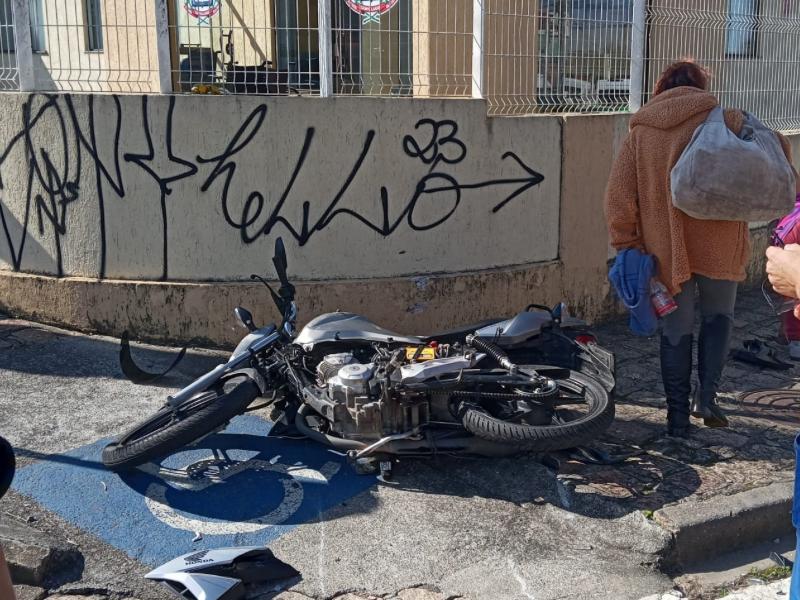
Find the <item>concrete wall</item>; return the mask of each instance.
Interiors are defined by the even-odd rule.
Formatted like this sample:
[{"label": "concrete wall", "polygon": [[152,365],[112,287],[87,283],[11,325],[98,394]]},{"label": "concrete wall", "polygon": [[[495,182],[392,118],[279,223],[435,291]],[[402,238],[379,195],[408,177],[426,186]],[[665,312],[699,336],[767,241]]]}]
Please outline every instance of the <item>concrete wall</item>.
[{"label": "concrete wall", "polygon": [[[267,273],[275,236],[282,235],[288,249],[290,277],[297,282],[301,322],[333,309],[355,311],[402,332],[423,332],[515,311],[532,302],[552,304],[564,299],[576,313],[593,321],[618,310],[606,278],[609,255],[602,200],[612,160],[627,131],[628,115],[556,116],[487,119],[483,101],[195,97],[31,96],[3,95],[0,113],[0,218],[0,309],[38,320],[117,335],[127,328],[141,338],[231,345],[240,335],[231,312],[236,305],[248,306],[261,321],[276,317],[263,288],[246,280],[250,272]],[[765,235],[757,234],[753,265],[757,271]]]},{"label": "concrete wall", "polygon": [[[287,243],[292,279],[306,283],[308,309],[361,308],[390,325],[410,327],[424,313],[430,326],[468,315],[478,318],[486,312],[539,299],[556,301],[558,284],[541,293],[516,287],[521,278],[537,282],[540,267],[558,260],[559,242],[562,126],[558,118],[486,119],[486,105],[479,101],[217,97],[10,95],[3,96],[0,117],[2,234],[0,238],[0,269],[12,283],[0,297],[5,308],[90,329],[90,321],[57,316],[51,308],[101,315],[104,302],[110,311],[125,310],[129,316],[108,317],[102,330],[117,329],[143,308],[133,296],[83,299],[48,305],[48,292],[38,290],[35,303],[16,295],[26,288],[12,273],[32,273],[56,278],[37,278],[37,286],[52,280],[53,290],[74,286],[103,290],[197,290],[216,298],[220,288],[264,299],[250,283],[187,287],[174,282],[242,281],[252,273],[267,273],[275,236],[282,235]],[[196,334],[218,341],[230,341],[219,331],[194,332],[159,325],[139,332],[146,336],[183,337]],[[147,318],[165,319],[164,306],[145,310]],[[463,296],[449,297],[445,290],[461,289],[475,279]],[[217,315],[228,324],[232,305]],[[497,290],[487,290],[488,281],[498,278]],[[449,280],[440,292],[433,281]],[[151,287],[141,282],[169,282]]]},{"label": "concrete wall", "polygon": [[557,259],[561,134],[557,119],[528,120],[524,134],[513,120],[487,121],[483,102],[453,101],[283,98],[266,101],[254,97],[5,96],[0,119],[6,150],[0,172],[4,182],[2,201],[14,252],[0,244],[0,267],[54,275],[157,280],[241,280],[266,269],[275,235],[285,236],[292,258],[291,273],[298,280],[369,278],[488,269]]}]

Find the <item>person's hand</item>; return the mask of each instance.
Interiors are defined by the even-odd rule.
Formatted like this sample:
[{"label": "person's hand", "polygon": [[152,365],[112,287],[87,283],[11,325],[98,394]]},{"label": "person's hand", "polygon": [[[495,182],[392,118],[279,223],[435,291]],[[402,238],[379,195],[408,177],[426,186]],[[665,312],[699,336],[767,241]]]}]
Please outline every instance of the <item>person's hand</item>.
[{"label": "person's hand", "polygon": [[767,251],[767,265],[766,269],[769,280],[774,290],[781,295],[793,298],[800,298],[800,245],[792,244],[782,249],[777,247],[770,247]]}]

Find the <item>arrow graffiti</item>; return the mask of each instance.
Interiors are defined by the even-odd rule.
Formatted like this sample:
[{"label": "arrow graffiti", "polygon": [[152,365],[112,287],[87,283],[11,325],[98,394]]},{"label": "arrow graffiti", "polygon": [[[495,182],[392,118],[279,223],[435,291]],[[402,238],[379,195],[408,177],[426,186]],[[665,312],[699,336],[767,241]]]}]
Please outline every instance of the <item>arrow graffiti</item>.
[{"label": "arrow graffiti", "polygon": [[[414,231],[429,231],[448,221],[458,210],[465,191],[508,186],[516,186],[505,198],[493,207],[492,213],[497,213],[513,200],[544,181],[544,176],[530,167],[515,152],[505,152],[501,159],[514,161],[524,171],[519,177],[497,178],[463,184],[444,169],[462,163],[468,156],[467,146],[458,136],[458,126],[453,120],[422,119],[415,125],[415,135],[407,135],[403,140],[403,150],[407,156],[429,166],[429,170],[416,184],[410,197],[394,217],[388,189],[383,185],[379,191],[381,220],[377,222],[355,209],[341,206],[353,182],[369,156],[376,138],[376,131],[369,130],[351,168],[346,174],[341,185],[318,217],[312,218],[311,203],[304,200],[299,224],[285,215],[293,188],[306,164],[317,131],[312,126],[307,129],[301,150],[286,186],[272,208],[268,209],[265,194],[257,190],[249,193],[238,214],[234,214],[230,192],[237,170],[236,155],[244,151],[258,133],[266,118],[266,107],[260,107],[247,118],[222,153],[212,157],[197,157],[197,163],[211,165],[210,173],[200,189],[205,193],[219,181],[221,185],[223,215],[229,225],[239,230],[243,243],[249,244],[271,233],[279,225],[303,247],[316,233],[323,231],[338,218],[349,217],[384,237],[391,236],[404,222]],[[418,210],[424,203],[426,210]]]}]

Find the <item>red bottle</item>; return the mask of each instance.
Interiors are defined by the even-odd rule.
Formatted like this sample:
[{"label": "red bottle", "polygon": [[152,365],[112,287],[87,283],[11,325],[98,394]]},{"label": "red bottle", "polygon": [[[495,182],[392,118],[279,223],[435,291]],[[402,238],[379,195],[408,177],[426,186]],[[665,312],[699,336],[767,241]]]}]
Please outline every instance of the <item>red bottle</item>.
[{"label": "red bottle", "polygon": [[651,279],[651,300],[656,313],[659,318],[662,318],[677,310],[678,306],[674,299],[669,293],[665,285],[655,279]]}]

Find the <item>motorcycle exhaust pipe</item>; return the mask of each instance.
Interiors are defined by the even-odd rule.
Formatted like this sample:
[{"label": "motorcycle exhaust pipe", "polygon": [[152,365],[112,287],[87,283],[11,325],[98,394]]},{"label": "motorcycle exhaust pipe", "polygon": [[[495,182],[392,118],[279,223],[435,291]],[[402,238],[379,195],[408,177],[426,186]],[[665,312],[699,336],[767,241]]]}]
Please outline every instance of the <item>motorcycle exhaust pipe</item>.
[{"label": "motorcycle exhaust pipe", "polygon": [[507,457],[523,452],[524,448],[508,444],[501,444],[475,437],[446,438],[434,441],[432,448],[427,439],[423,440],[396,439],[379,444],[374,444],[370,447],[364,443],[353,440],[348,440],[324,434],[310,427],[305,419],[314,411],[309,405],[304,404],[298,409],[295,419],[295,425],[300,433],[312,440],[343,452],[354,450],[363,458],[379,450],[383,454],[399,455],[408,454],[418,454],[427,455],[439,452],[460,452],[474,455],[490,457]]},{"label": "motorcycle exhaust pipe", "polygon": [[386,454],[399,455],[408,454],[427,455],[444,452],[457,452],[465,454],[496,458],[512,456],[525,451],[523,448],[509,444],[500,444],[474,437],[465,437],[463,438],[447,438],[435,441],[432,448],[425,440],[402,440],[389,442],[381,447],[381,452]]}]

